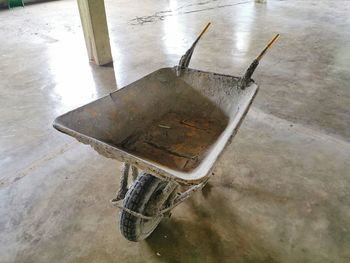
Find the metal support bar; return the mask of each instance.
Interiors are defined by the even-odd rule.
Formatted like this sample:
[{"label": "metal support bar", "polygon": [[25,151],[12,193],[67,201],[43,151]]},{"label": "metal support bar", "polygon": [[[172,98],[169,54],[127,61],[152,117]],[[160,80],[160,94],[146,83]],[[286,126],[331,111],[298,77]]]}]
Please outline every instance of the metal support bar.
[{"label": "metal support bar", "polygon": [[203,188],[206,184],[208,180],[208,179],[197,185],[193,186],[186,191],[182,193],[177,197],[176,197],[174,201],[171,205],[152,216],[147,216],[140,213],[138,213],[127,208],[122,205],[121,202],[123,200],[113,200],[111,201],[112,205],[120,209],[125,211],[133,216],[148,220],[150,220],[160,216],[162,217],[167,213],[184,201],[189,198],[192,193],[197,191]]},{"label": "metal support bar", "polygon": [[132,175],[133,181],[135,181],[138,175],[138,170],[136,166],[131,166],[132,170]]},{"label": "metal support bar", "polygon": [[128,190],[128,179],[130,167],[130,165],[124,162],[120,179],[120,187],[117,194],[116,198],[113,199],[112,202],[114,201],[118,201],[124,199],[126,194]]}]

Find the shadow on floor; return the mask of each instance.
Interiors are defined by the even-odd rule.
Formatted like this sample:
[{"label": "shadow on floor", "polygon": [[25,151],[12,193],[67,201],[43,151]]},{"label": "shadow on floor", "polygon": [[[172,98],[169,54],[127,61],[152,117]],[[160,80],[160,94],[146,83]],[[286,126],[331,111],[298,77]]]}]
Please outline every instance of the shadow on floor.
[{"label": "shadow on floor", "polygon": [[[215,189],[209,199],[205,200],[205,196],[199,193],[193,198],[187,201],[185,209],[189,209],[185,212],[190,214],[190,218],[177,215],[168,220],[164,220],[150,237],[146,240],[145,244],[156,254],[158,253],[160,263],[161,262],[181,263],[186,262],[254,262],[258,263],[267,262],[271,263],[278,262],[276,256],[272,256],[266,244],[258,236],[259,232],[256,226],[241,221],[232,207],[228,205],[229,199],[227,199]],[[207,197],[211,190],[205,194]]]}]

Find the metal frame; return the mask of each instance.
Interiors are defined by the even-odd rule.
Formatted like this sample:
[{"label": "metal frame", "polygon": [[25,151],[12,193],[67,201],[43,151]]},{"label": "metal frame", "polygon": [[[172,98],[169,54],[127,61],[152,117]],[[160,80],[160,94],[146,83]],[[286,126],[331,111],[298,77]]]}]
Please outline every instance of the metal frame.
[{"label": "metal frame", "polygon": [[[131,165],[132,170],[132,177],[134,182],[138,174],[138,168],[128,163],[124,163],[120,183],[120,189],[118,190],[117,197],[111,200],[112,204],[116,207],[132,215],[146,220],[150,220],[159,217],[163,217],[168,213],[169,215],[171,210],[190,197],[191,194],[201,189],[205,186],[211,175],[211,174],[198,183],[192,186],[184,192],[178,194],[174,190],[180,186],[180,183],[174,180],[170,181],[158,176],[154,175],[160,179],[169,182],[150,210],[152,216],[148,216],[131,210],[123,206],[122,202],[128,190],[127,184]],[[261,59],[274,42],[281,36],[277,33],[270,41],[263,50],[250,65],[243,76],[240,79],[239,85],[241,89],[245,89],[249,85],[252,80],[251,78]],[[207,30],[211,23],[208,23],[191,46],[181,58],[176,69],[177,76],[181,75],[182,71],[188,68],[192,55],[195,48],[200,39]],[[158,211],[159,204],[163,204],[172,192],[176,193],[171,200],[170,205],[162,210]]]},{"label": "metal frame", "polygon": [[[120,187],[117,194],[117,197],[111,200],[112,205],[136,217],[141,218],[146,220],[150,220],[159,217],[164,217],[167,213],[170,217],[170,211],[184,201],[190,197],[192,193],[202,189],[206,184],[210,177],[208,177],[202,182],[191,187],[184,192],[180,193],[175,191],[180,185],[178,182],[174,181],[169,182],[163,190],[161,194],[156,201],[153,208],[150,209],[150,212],[154,215],[150,216],[147,216],[129,209],[123,206],[122,202],[128,190],[127,184],[129,176],[130,164],[124,162],[120,182]],[[170,199],[170,205],[162,210],[157,210],[158,204],[164,203],[171,193],[175,193]],[[138,169],[134,166],[131,165],[133,178],[133,183],[137,176],[135,178],[135,172],[138,172]]]}]

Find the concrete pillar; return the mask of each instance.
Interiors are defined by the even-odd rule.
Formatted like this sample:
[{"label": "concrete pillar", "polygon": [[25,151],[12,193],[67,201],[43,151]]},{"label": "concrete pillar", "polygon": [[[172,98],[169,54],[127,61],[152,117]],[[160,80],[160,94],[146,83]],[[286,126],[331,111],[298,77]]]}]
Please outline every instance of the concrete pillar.
[{"label": "concrete pillar", "polygon": [[104,0],[78,0],[78,5],[87,49],[90,61],[91,61],[98,65],[102,65],[107,64],[113,61],[111,51],[109,39],[108,29],[105,10]]}]

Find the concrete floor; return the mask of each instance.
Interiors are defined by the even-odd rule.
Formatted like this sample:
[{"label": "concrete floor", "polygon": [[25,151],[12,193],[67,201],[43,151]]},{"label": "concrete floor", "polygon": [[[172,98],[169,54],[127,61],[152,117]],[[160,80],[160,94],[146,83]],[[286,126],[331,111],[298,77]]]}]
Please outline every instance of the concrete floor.
[{"label": "concrete floor", "polygon": [[[97,67],[88,64],[76,2],[68,0],[44,3],[0,12],[0,46],[0,146],[0,262],[270,262],[350,262],[350,17],[350,1],[277,1],[267,0],[267,4],[256,4],[252,1],[223,0],[201,1],[145,1],[107,0],[106,4],[112,49],[115,62],[114,67]],[[191,63],[191,67],[239,76],[270,37],[277,32],[281,33],[280,41],[263,60],[254,78],[262,86],[251,110],[235,139],[218,164],[215,175],[204,192],[199,193],[175,210],[172,218],[164,221],[148,240],[138,243],[127,242],[120,234],[116,227],[117,210],[108,204],[117,189],[120,163],[100,156],[89,147],[53,130],[51,123],[56,116],[111,92],[161,67],[175,65],[203,26],[208,20],[213,23],[196,50]]]}]

